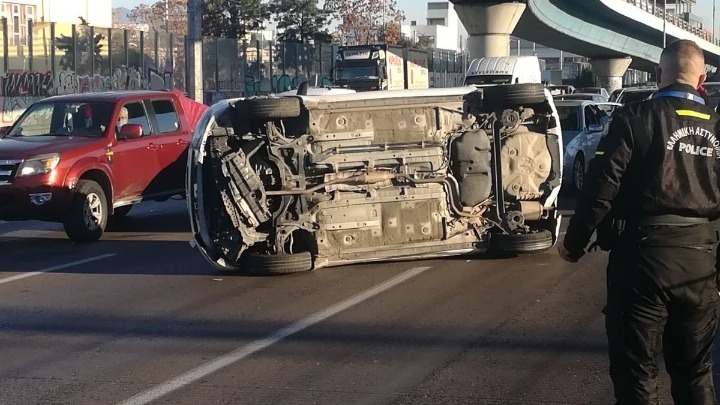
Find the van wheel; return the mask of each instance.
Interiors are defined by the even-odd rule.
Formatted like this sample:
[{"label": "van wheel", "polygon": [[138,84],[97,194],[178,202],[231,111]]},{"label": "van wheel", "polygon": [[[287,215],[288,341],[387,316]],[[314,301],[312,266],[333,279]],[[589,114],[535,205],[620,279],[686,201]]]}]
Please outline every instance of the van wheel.
[{"label": "van wheel", "polygon": [[310,252],[298,252],[300,253],[271,255],[261,254],[250,254],[243,259],[242,266],[251,274],[272,275],[289,274],[308,271],[312,269],[313,265],[312,256]]},{"label": "van wheel", "polygon": [[539,231],[528,233],[517,233],[505,234],[501,233],[493,234],[490,239],[490,249],[497,252],[521,254],[524,253],[535,253],[544,251],[553,247],[553,240],[552,233],[547,230],[539,230]]},{"label": "van wheel", "polygon": [[487,108],[497,110],[520,105],[536,104],[543,103],[545,99],[544,85],[537,83],[526,83],[524,84],[511,84],[490,86],[483,89],[483,105]]},{"label": "van wheel", "polygon": [[108,218],[108,206],[106,196],[101,186],[94,181],[88,180],[79,180],[74,190],[70,211],[63,222],[65,232],[71,241],[77,243],[92,242],[100,239],[106,227]]},{"label": "van wheel", "polygon": [[295,97],[279,97],[277,98],[252,98],[240,101],[236,106],[255,118],[266,120],[292,118],[300,116],[301,112],[300,99]]}]

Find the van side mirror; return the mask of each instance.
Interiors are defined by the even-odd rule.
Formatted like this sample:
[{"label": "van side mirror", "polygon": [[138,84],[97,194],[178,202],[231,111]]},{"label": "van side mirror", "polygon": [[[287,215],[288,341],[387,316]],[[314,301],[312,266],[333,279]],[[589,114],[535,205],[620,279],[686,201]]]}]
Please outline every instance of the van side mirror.
[{"label": "van side mirror", "polygon": [[599,124],[592,124],[588,125],[588,131],[591,132],[602,132],[603,130],[603,126]]},{"label": "van side mirror", "polygon": [[142,125],[136,124],[126,124],[121,127],[119,139],[136,139],[142,137],[143,133],[143,129]]}]

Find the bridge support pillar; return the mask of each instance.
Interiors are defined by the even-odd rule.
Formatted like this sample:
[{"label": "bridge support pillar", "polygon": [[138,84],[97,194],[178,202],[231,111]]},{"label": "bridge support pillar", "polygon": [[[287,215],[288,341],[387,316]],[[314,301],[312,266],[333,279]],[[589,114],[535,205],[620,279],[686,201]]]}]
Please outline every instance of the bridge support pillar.
[{"label": "bridge support pillar", "polygon": [[632,57],[626,57],[624,58],[616,58],[591,60],[591,64],[594,72],[598,79],[600,86],[604,88],[610,93],[622,87],[623,83],[623,77],[632,62]]},{"label": "bridge support pillar", "polygon": [[525,3],[502,3],[493,5],[475,4],[456,4],[454,8],[469,34],[467,45],[470,58],[495,57],[509,56],[509,37],[519,20],[526,7]]}]

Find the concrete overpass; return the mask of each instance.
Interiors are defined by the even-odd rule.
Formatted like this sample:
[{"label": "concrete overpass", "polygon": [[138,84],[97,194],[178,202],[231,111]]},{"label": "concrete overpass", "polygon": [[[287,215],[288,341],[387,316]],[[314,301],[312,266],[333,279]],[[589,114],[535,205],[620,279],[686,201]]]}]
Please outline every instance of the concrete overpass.
[{"label": "concrete overpass", "polygon": [[[471,58],[486,56],[507,56],[509,34],[554,48],[589,57],[602,86],[611,91],[622,86],[622,77],[629,67],[652,72],[658,62],[663,45],[663,30],[664,0],[657,0],[658,7],[653,10],[653,0],[531,0],[515,1],[493,0],[450,0],[469,34],[468,45]],[[705,51],[706,63],[716,67],[720,64],[720,45],[706,33],[683,26],[677,17],[667,13],[665,28],[667,44],[676,39],[692,39]]]}]

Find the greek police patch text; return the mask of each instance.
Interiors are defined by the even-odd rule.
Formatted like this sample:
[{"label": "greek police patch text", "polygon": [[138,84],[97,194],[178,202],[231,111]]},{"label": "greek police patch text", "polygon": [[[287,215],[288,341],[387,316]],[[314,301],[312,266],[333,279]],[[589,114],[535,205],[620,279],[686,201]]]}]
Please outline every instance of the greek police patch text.
[{"label": "greek police patch text", "polygon": [[673,150],[677,145],[678,151],[698,156],[713,157],[713,149],[715,152],[715,158],[720,160],[720,139],[717,138],[714,133],[706,129],[699,127],[683,127],[674,132],[670,137],[666,145],[667,150]]}]

